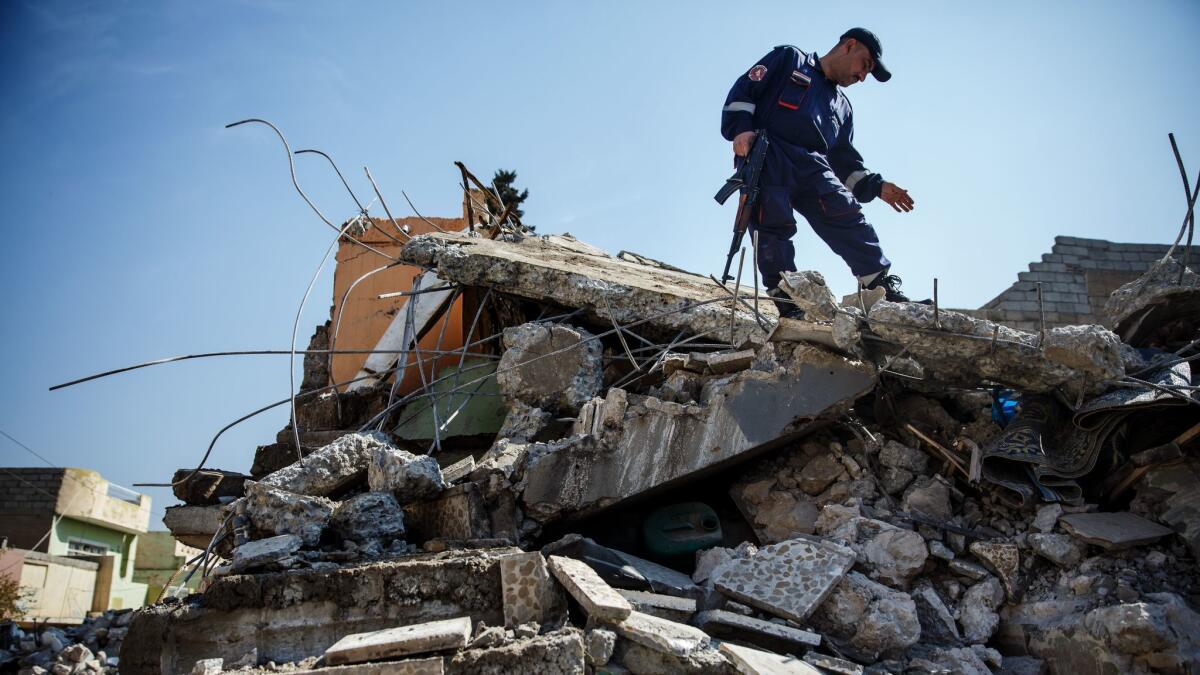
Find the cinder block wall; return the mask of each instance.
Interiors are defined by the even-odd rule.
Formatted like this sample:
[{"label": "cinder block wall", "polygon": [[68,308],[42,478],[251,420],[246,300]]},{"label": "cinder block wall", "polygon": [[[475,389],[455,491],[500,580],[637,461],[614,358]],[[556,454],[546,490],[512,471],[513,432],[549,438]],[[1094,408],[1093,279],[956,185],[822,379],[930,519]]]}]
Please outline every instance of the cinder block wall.
[{"label": "cinder block wall", "polygon": [[29,549],[41,540],[36,550],[43,553],[48,553],[49,539],[42,539],[51,526],[65,469],[60,468],[5,468],[0,474],[0,538],[7,537],[9,547]]},{"label": "cinder block wall", "polygon": [[[1046,327],[1083,324],[1104,323],[1103,306],[1109,294],[1118,287],[1137,278],[1168,251],[1169,245],[1117,243],[1104,240],[1057,236],[1050,253],[1044,254],[1039,262],[1030,263],[1028,271],[1019,273],[1017,282],[977,310],[965,310],[970,315],[991,320],[1020,330],[1035,331],[1040,327],[1037,284],[1041,283]],[[1194,268],[1200,264],[1200,246],[1192,246],[1188,265]],[[1175,258],[1182,259],[1183,246],[1176,249]]]}]

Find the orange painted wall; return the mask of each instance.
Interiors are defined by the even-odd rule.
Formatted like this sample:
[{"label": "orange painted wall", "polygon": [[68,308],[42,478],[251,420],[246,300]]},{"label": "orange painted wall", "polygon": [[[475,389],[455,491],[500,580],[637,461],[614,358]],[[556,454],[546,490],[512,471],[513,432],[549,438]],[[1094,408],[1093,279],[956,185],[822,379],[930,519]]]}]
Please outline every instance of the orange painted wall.
[{"label": "orange painted wall", "polygon": [[[423,272],[420,268],[407,265],[398,265],[374,274],[357,284],[347,298],[346,293],[355,280],[374,269],[390,264],[388,260],[344,238],[337,251],[332,314],[331,337],[337,332],[333,347],[338,350],[369,350],[374,348],[406,299],[402,297],[379,299],[380,294],[410,290],[414,279]],[[465,329],[462,314],[463,301],[461,297],[418,344],[421,350],[452,350],[461,348]],[[384,231],[404,242],[389,219],[376,219],[365,234],[355,238],[394,257],[402,246],[386,236]],[[368,354],[333,355],[331,374],[334,382],[343,382],[355,378]],[[416,359],[411,356],[399,391],[406,393],[420,387],[420,377],[416,368]],[[397,218],[397,223],[408,226],[411,234],[416,235],[434,231],[430,225],[417,217]],[[466,228],[465,218],[428,218],[444,230],[457,231]],[[440,359],[444,363],[457,363],[457,356],[447,356]],[[445,329],[440,348],[436,345],[444,323]],[[425,371],[428,379],[431,364],[426,360]]]}]

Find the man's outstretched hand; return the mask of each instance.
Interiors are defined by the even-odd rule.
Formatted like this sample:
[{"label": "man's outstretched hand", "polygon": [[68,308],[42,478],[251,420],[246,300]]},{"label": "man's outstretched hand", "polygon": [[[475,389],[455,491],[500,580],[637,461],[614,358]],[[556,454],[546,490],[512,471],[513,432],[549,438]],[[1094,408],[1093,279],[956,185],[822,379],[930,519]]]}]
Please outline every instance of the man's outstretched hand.
[{"label": "man's outstretched hand", "polygon": [[[880,194],[880,198],[891,206],[898,212],[908,212],[914,209],[914,201],[907,191],[892,183],[888,182],[884,182]],[[736,151],[736,143],[737,139],[735,139],[735,153]]]},{"label": "man's outstretched hand", "polygon": [[746,131],[737,135],[733,141],[733,149],[736,156],[747,157],[756,137],[755,131]]}]

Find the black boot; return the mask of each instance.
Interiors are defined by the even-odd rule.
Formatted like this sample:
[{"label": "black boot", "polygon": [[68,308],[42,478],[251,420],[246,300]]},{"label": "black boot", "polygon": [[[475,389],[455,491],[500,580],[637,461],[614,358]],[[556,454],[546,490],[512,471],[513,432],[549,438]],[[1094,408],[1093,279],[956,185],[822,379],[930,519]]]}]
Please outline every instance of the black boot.
[{"label": "black boot", "polygon": [[[864,290],[872,290],[876,288],[883,288],[885,291],[885,300],[892,302],[914,302],[899,290],[902,283],[901,278],[895,275],[888,274],[888,270],[885,270],[880,273],[868,284],[864,288]],[[932,304],[930,299],[918,301],[918,304]]]},{"label": "black boot", "polygon": [[767,295],[771,296],[781,318],[785,318],[801,320],[804,318],[805,314],[804,310],[798,307],[792,299],[783,291],[776,287],[768,290]]}]

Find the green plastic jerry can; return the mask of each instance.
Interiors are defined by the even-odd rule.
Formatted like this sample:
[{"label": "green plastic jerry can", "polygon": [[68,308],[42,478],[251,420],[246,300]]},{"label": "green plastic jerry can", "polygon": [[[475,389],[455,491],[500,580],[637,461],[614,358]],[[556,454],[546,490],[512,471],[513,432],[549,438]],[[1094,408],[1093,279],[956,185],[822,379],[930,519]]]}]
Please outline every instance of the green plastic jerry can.
[{"label": "green plastic jerry can", "polygon": [[697,551],[721,544],[723,537],[720,521],[713,509],[706,504],[699,502],[686,502],[657,508],[647,516],[642,527],[643,543],[647,551],[654,555],[667,557],[693,554]]}]

